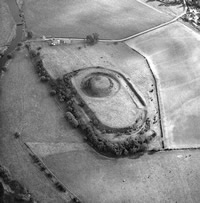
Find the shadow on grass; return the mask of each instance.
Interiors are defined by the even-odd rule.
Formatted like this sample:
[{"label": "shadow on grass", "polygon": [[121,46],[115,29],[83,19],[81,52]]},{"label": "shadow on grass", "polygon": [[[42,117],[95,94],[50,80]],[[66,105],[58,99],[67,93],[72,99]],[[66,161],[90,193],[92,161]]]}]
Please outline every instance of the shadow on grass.
[{"label": "shadow on grass", "polygon": [[149,155],[153,155],[159,151],[157,150],[151,150],[150,152],[149,150],[147,154]]},{"label": "shadow on grass", "polygon": [[149,155],[153,155],[157,153],[158,152],[160,151],[158,150],[150,150],[152,151],[142,152],[136,153],[136,154],[129,157],[129,159],[138,159],[142,157],[142,156],[146,154]]},{"label": "shadow on grass", "polygon": [[133,155],[128,157],[130,159],[138,159],[146,153],[147,152],[139,152]]}]

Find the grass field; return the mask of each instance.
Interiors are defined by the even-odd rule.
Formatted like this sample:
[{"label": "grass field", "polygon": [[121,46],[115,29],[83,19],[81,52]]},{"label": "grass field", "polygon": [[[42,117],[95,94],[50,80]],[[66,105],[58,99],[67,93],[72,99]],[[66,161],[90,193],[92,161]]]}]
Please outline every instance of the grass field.
[{"label": "grass field", "polygon": [[84,37],[89,34],[96,33],[100,34],[100,38],[105,38],[118,39],[132,35],[165,22],[172,18],[163,13],[161,13],[135,0],[123,0],[125,1],[113,0],[106,1],[98,0],[91,1],[71,0],[67,1],[63,0],[56,1],[52,0],[26,0],[24,8],[25,18],[28,29],[39,35],[55,36],[59,37],[63,36],[72,37]]},{"label": "grass field", "polygon": [[137,159],[126,158],[122,159],[110,159],[100,156],[93,152],[89,152],[86,150],[78,151],[70,151],[63,153],[51,154],[43,156],[43,160],[51,170],[55,172],[60,179],[74,192],[76,193],[83,202],[92,203],[120,203],[122,202],[127,203],[131,202],[143,203],[156,202],[154,203],[164,202],[169,203],[173,202],[194,203],[199,203],[199,182],[200,180],[197,172],[200,166],[199,161],[200,156],[198,151],[194,151],[157,153],[153,155],[145,155]]},{"label": "grass field", "polygon": [[160,85],[161,100],[163,107],[163,113],[166,148],[181,148],[200,147],[199,125],[200,115],[199,103],[200,73],[200,60],[199,55],[200,37],[197,33],[177,22],[166,27],[137,38],[126,42],[128,45],[144,54],[149,60],[152,66],[153,71],[157,75]]},{"label": "grass field", "polygon": [[[9,168],[13,177],[21,182],[24,186],[30,190],[36,200],[43,202],[55,203],[56,202],[61,203],[65,202],[64,198],[59,194],[52,184],[39,170],[33,163],[25,148],[21,146],[20,142],[14,138],[14,132],[21,132],[21,137],[24,141],[39,142],[55,142],[62,141],[68,137],[71,142],[78,139],[73,135],[73,131],[69,125],[65,121],[60,110],[55,104],[54,100],[50,99],[48,90],[43,84],[39,82],[39,79],[35,73],[26,51],[22,51],[17,53],[16,57],[14,59],[10,64],[7,71],[1,80],[0,88],[0,129],[1,133],[0,140],[0,163]],[[70,139],[68,134],[66,131],[66,127],[72,137]],[[54,128],[55,124],[59,127]]]},{"label": "grass field", "polygon": [[15,22],[11,14],[8,6],[5,0],[1,0],[0,3],[0,36],[0,53],[3,53],[5,51],[6,47],[13,38],[15,36],[16,28]]}]

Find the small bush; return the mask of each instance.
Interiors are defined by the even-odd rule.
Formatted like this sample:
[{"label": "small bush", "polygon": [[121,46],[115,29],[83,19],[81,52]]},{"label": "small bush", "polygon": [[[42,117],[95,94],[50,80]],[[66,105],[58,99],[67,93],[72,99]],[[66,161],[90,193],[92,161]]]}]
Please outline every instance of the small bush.
[{"label": "small bush", "polygon": [[43,82],[47,82],[48,80],[49,79],[45,76],[43,76],[39,79]]},{"label": "small bush", "polygon": [[92,36],[93,35],[87,35],[86,38],[86,44],[89,45],[93,45],[94,44],[94,40]]},{"label": "small bush", "polygon": [[93,37],[95,45],[98,41],[99,39],[99,34],[97,33],[93,33]]},{"label": "small bush", "polygon": [[11,176],[9,172],[8,169],[7,169],[4,167],[0,165],[0,176],[3,180],[6,184],[7,183],[11,181],[11,179],[12,181]]},{"label": "small bush", "polygon": [[30,45],[29,44],[25,44],[25,46],[28,50],[30,47]]},{"label": "small bush", "polygon": [[33,35],[34,34],[30,31],[28,31],[27,34],[27,39],[32,39]]},{"label": "small bush", "polygon": [[36,158],[33,158],[34,163],[39,163],[40,161],[38,157],[34,157]]},{"label": "small bush", "polygon": [[126,157],[128,155],[128,151],[125,149],[123,152],[123,153]]},{"label": "small bush", "polygon": [[72,126],[76,128],[77,126],[78,128],[79,123],[71,112],[66,112],[65,117],[72,125]]},{"label": "small bush", "polygon": [[9,185],[11,189],[17,193],[25,193],[25,190],[23,186],[17,181],[15,180],[13,180],[9,182]]},{"label": "small bush", "polygon": [[52,96],[55,96],[56,94],[56,90],[51,90],[49,94]]},{"label": "small bush", "polygon": [[14,136],[16,137],[14,138],[19,138],[20,137],[20,133],[19,132],[15,132]]},{"label": "small bush", "polygon": [[30,50],[29,54],[31,58],[32,59],[36,57],[37,56],[37,52],[34,50]]},{"label": "small bush", "polygon": [[8,59],[12,59],[14,57],[10,54],[8,54],[7,57]]},{"label": "small bush", "polygon": [[42,166],[40,168],[41,171],[45,171],[46,167]]},{"label": "small bush", "polygon": [[6,72],[7,70],[7,69],[4,65],[1,69],[2,71]]},{"label": "small bush", "polygon": [[66,191],[65,185],[64,187],[60,182],[56,182],[55,185],[57,189],[63,192],[67,192]]},{"label": "small bush", "polygon": [[54,176],[48,171],[47,170],[45,174],[48,178],[52,178]]},{"label": "small bush", "polygon": [[93,35],[88,35],[86,36],[86,40],[85,41],[87,45],[93,45],[97,43],[99,39],[99,35],[96,33],[91,34]]},{"label": "small bush", "polygon": [[73,197],[72,200],[74,203],[80,203],[80,202],[77,197]]}]

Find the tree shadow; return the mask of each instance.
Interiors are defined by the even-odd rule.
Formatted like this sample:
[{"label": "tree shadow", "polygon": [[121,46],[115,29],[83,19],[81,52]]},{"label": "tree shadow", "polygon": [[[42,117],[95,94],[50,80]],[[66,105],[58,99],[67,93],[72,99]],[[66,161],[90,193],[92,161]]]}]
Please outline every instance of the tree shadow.
[{"label": "tree shadow", "polygon": [[135,154],[128,157],[130,159],[138,159],[146,153],[147,152],[139,152]]},{"label": "tree shadow", "polygon": [[153,150],[147,152],[148,155],[153,155],[158,152],[160,151],[158,150],[153,149]]}]

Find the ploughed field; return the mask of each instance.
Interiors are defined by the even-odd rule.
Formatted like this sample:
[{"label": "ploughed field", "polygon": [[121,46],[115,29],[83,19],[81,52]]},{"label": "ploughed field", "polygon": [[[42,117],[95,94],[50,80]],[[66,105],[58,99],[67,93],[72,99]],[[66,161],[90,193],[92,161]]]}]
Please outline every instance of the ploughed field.
[{"label": "ploughed field", "polygon": [[160,29],[134,39],[128,41],[125,43],[129,46],[145,55],[149,61],[152,69],[158,80],[159,86],[161,105],[161,109],[165,142],[165,148],[195,148],[200,146],[199,125],[200,116],[199,105],[199,95],[200,82],[199,78],[200,72],[200,59],[199,55],[200,49],[200,35],[178,22],[172,24]]},{"label": "ploughed field", "polygon": [[93,33],[99,33],[101,40],[102,38],[113,39],[117,39],[127,37],[158,25],[172,19],[172,17],[158,11],[154,10],[143,4],[135,0],[126,0],[122,1],[118,0],[94,0],[92,1],[88,0],[84,1],[80,0],[61,0],[57,1],[51,0],[26,0],[24,3],[24,10],[25,18],[28,30],[32,30],[36,34],[40,36],[45,35],[45,36],[62,37],[79,37],[83,38],[87,35]]}]

